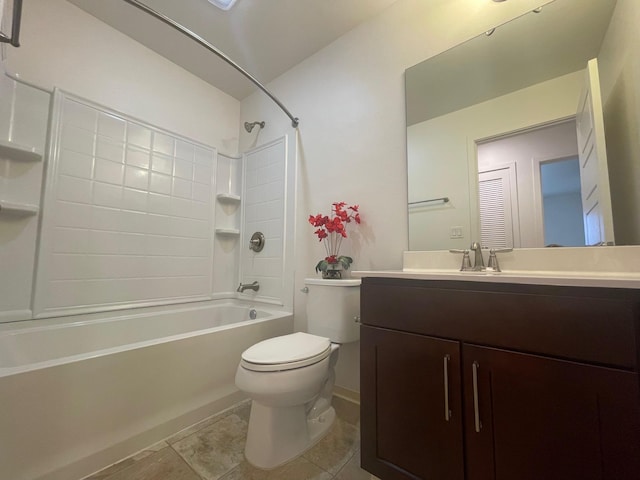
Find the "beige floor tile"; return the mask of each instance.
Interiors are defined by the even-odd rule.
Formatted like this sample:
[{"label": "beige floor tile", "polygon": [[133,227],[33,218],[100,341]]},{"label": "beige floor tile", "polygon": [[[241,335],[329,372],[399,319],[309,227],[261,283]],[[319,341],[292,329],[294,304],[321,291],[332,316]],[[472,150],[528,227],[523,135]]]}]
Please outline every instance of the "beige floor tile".
[{"label": "beige floor tile", "polygon": [[133,465],[139,461],[169,446],[164,440],[149,447],[106,468],[88,477],[86,477],[82,480],[104,480],[118,472]]},{"label": "beige floor tile", "polygon": [[303,457],[323,469],[334,475],[342,468],[359,448],[359,431],[357,427],[337,418],[329,432],[320,442],[304,454]]},{"label": "beige floor tile", "polygon": [[360,468],[360,450],[358,450],[353,456],[334,478],[337,480],[379,480],[378,478],[366,471]]},{"label": "beige floor tile", "polygon": [[132,466],[123,469],[108,477],[104,480],[201,480],[198,476],[175,451],[168,447],[163,449],[136,462]]},{"label": "beige floor tile", "polygon": [[242,463],[235,469],[220,480],[329,480],[333,477],[327,472],[303,458],[299,457],[283,466],[272,470],[263,470],[252,467],[246,461]]},{"label": "beige floor tile", "polygon": [[173,447],[196,472],[206,480],[217,480],[237,466],[244,460],[244,448],[248,423],[235,414],[230,414],[224,418],[173,444]]},{"label": "beige floor tile", "polygon": [[247,400],[238,404],[234,407],[233,412],[237,415],[248,424],[250,415],[251,407],[251,400]]}]

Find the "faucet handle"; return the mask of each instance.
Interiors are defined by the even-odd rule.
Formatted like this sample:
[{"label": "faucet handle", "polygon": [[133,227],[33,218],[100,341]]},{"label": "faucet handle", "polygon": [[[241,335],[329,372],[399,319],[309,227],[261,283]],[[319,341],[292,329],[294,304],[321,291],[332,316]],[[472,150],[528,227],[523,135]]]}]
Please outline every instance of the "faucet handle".
[{"label": "faucet handle", "polygon": [[499,266],[498,259],[496,253],[502,253],[509,252],[513,251],[513,248],[492,249],[493,248],[489,250],[489,254],[490,252],[488,263],[486,269],[489,271],[498,272],[502,272]]},{"label": "faucet handle", "polygon": [[467,271],[472,270],[472,268],[468,249],[450,249],[449,252],[454,253],[461,253],[463,254],[462,263],[460,269],[460,271]]}]

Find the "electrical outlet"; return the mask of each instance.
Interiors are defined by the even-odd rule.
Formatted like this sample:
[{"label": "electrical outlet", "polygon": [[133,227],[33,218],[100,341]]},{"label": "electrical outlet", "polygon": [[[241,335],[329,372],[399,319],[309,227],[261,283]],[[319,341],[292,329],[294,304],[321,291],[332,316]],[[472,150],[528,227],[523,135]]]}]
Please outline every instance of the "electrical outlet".
[{"label": "electrical outlet", "polygon": [[464,237],[463,232],[463,227],[461,226],[452,226],[454,227],[450,227],[450,238],[453,239],[459,239]]}]

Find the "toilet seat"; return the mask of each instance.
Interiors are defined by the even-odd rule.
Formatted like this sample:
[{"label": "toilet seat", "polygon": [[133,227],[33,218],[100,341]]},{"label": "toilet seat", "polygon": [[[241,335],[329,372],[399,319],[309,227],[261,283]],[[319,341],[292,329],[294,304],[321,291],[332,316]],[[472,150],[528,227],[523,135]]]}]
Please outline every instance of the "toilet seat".
[{"label": "toilet seat", "polygon": [[328,357],[331,351],[331,341],[327,338],[301,332],[297,333],[276,337],[259,342],[243,352],[240,365],[245,369],[260,372],[271,372],[288,370],[300,368],[314,364]]}]

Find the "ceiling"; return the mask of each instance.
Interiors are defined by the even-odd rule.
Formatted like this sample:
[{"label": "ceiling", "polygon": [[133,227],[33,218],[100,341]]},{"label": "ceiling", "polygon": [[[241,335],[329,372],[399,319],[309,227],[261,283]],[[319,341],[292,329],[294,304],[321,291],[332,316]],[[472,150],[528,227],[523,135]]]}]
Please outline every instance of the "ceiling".
[{"label": "ceiling", "polygon": [[[215,46],[264,84],[272,80],[332,42],[359,24],[376,15],[397,0],[238,0],[234,7],[226,12],[215,7],[206,0],[141,0],[148,6],[188,28]],[[237,99],[242,100],[256,89],[252,83],[213,54],[180,33],[147,14],[121,0],[68,0],[77,6]]]}]

